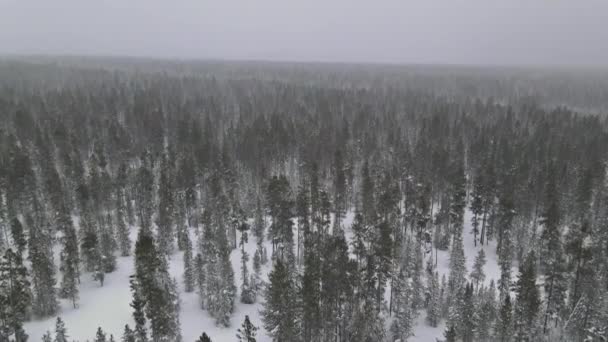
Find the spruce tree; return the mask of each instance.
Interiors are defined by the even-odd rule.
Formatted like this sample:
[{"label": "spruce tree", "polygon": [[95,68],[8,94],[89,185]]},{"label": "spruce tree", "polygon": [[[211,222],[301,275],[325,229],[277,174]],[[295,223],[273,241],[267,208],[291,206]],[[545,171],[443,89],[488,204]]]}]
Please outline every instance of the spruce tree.
[{"label": "spruce tree", "polygon": [[201,304],[201,308],[205,308],[204,302],[206,297],[205,292],[206,281],[205,272],[205,266],[202,255],[198,253],[194,261],[194,274],[197,288],[197,292],[199,296]]},{"label": "spruce tree", "polygon": [[441,316],[441,312],[442,300],[440,290],[440,286],[439,281],[438,272],[435,272],[431,275],[429,275],[429,302],[427,308],[427,320],[428,324],[432,327],[436,327],[439,323]]},{"label": "spruce tree", "polygon": [[241,328],[237,329],[237,341],[242,342],[256,342],[255,336],[258,329],[258,328],[253,325],[250,320],[248,315],[246,315],[243,323],[242,324]]},{"label": "spruce tree", "polygon": [[139,342],[148,342],[148,336],[146,324],[146,318],[144,310],[145,304],[145,300],[142,295],[140,287],[137,282],[135,275],[130,276],[130,287],[132,294],[132,300],[130,305],[133,309],[133,318],[135,322],[135,332],[134,330],[135,339]]},{"label": "spruce tree", "polygon": [[540,294],[536,284],[536,271],[535,267],[536,258],[532,251],[526,258],[523,264],[520,268],[518,280],[515,287],[516,297],[516,301],[513,319],[514,327],[514,338],[515,342],[533,341],[538,338],[538,320],[541,301]]},{"label": "spruce tree", "polygon": [[480,283],[484,284],[483,283],[485,279],[485,274],[483,268],[486,262],[485,252],[482,247],[478,253],[476,257],[474,262],[473,269],[471,272],[470,277],[475,283],[475,288],[477,289]]},{"label": "spruce tree", "polygon": [[53,339],[51,335],[50,331],[47,330],[42,337],[42,342],[53,342]]},{"label": "spruce tree", "polygon": [[101,327],[98,327],[96,334],[96,336],[94,342],[106,342],[107,340],[107,338],[105,332],[103,331]]},{"label": "spruce tree", "polygon": [[122,337],[121,342],[136,342],[136,338],[135,333],[129,326],[128,323],[126,326],[125,324],[124,331]]},{"label": "spruce tree", "polygon": [[503,342],[508,342],[512,340],[513,330],[513,314],[510,295],[506,294],[502,300],[498,318],[496,322],[494,337],[496,341]]},{"label": "spruce tree", "polygon": [[265,293],[265,302],[264,307],[261,313],[264,327],[274,341],[293,341],[297,339],[299,335],[296,311],[296,299],[294,285],[287,268],[281,260],[277,259],[269,276],[269,284]]},{"label": "spruce tree", "polygon": [[209,336],[205,333],[202,333],[202,334],[196,342],[212,342],[212,341]]},{"label": "spruce tree", "polygon": [[239,228],[240,236],[239,247],[241,247],[241,277],[242,281],[241,286],[241,302],[247,304],[253,304],[255,300],[249,277],[249,273],[247,264],[249,260],[249,256],[245,249],[245,246],[248,241],[248,233],[249,227],[246,223],[242,223]]},{"label": "spruce tree", "polygon": [[29,256],[32,266],[31,272],[32,274],[33,296],[32,309],[35,316],[42,317],[46,317],[54,315],[57,311],[59,307],[55,290],[56,281],[55,274],[55,269],[50,242],[51,242],[47,227],[43,226],[40,221],[35,222],[31,219],[29,245]]},{"label": "spruce tree", "polygon": [[158,239],[159,249],[166,254],[170,254],[173,249],[173,219],[175,208],[175,202],[173,194],[173,187],[171,181],[171,172],[167,163],[167,161],[163,161],[163,166],[160,173],[158,192],[158,196],[159,200],[158,205],[158,219],[157,223],[158,229]]},{"label": "spruce tree", "polygon": [[395,304],[396,308],[395,317],[391,326],[392,338],[394,340],[406,341],[413,334],[414,324],[414,320],[416,316],[416,312],[412,307],[413,292],[410,280],[406,275],[405,271],[401,269],[394,284],[395,288],[396,296]]},{"label": "spruce tree", "polygon": [[130,231],[126,221],[127,217],[126,206],[125,202],[127,201],[124,190],[119,188],[116,195],[116,212],[115,216],[116,226],[116,230],[118,241],[120,251],[122,256],[129,256],[131,253],[131,244]]},{"label": "spruce tree", "polygon": [[23,323],[28,317],[29,307],[31,303],[31,294],[27,268],[24,266],[22,257],[10,248],[6,250],[2,260],[0,260],[0,324],[0,336],[7,340],[11,340],[11,334],[16,342],[25,342],[28,336],[23,329]]},{"label": "spruce tree", "polygon": [[152,340],[172,339],[177,339],[179,335],[179,313],[178,309],[179,301],[175,284],[169,276],[166,261],[163,254],[158,249],[153,238],[150,236],[148,231],[142,228],[139,233],[135,251],[135,266],[136,272],[135,276],[136,284],[135,288],[139,287],[144,306],[146,317],[150,323]]},{"label": "spruce tree", "polygon": [[80,261],[76,231],[69,213],[64,207],[58,218],[58,223],[63,234],[62,240],[63,246],[61,253],[61,262],[60,269],[63,273],[60,295],[64,298],[70,299],[74,308],[77,308],[78,294],[78,287],[80,276],[80,268],[79,270]]},{"label": "spruce tree", "polygon": [[184,270],[183,281],[184,279],[184,286],[185,292],[189,293],[193,291],[196,280],[195,276],[195,267],[192,255],[193,251],[191,250],[193,249],[191,240],[189,234],[185,234],[184,242],[185,242],[183,258]]},{"label": "spruce tree", "polygon": [[69,336],[67,332],[67,329],[63,320],[59,317],[56,319],[55,328],[55,337],[54,342],[68,342],[69,340],[68,341]]}]

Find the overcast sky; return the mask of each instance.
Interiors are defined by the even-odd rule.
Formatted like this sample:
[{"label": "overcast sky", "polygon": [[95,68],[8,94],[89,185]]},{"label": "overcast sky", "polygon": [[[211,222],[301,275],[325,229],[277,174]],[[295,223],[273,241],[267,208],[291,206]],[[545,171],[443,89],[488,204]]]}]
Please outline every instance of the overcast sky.
[{"label": "overcast sky", "polygon": [[117,55],[163,57],[272,60],[415,63],[568,65],[608,65],[608,0],[277,0],[0,0],[0,53],[33,54]]}]

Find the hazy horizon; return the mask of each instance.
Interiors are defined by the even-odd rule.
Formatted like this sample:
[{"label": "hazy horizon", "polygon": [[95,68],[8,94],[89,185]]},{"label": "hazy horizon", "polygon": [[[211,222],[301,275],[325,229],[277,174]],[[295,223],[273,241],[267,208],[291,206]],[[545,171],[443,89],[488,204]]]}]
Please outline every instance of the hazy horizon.
[{"label": "hazy horizon", "polygon": [[335,0],[326,3],[319,0],[284,2],[273,0],[251,2],[232,0],[219,2],[188,0],[170,3],[161,0],[124,2],[113,0],[93,2],[70,0],[62,0],[50,3],[24,0],[0,0],[0,55],[46,55],[143,57],[163,59],[310,62],[390,64],[414,64],[603,67],[608,66],[608,2],[599,0],[568,1],[564,0],[518,0],[506,1],[458,0],[447,3],[437,0],[387,0],[378,2]]}]

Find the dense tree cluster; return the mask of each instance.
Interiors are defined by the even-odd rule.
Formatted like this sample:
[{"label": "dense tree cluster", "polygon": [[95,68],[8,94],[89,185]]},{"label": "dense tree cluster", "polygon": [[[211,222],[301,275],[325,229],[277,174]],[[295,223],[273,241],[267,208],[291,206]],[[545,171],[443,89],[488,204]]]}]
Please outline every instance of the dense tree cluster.
[{"label": "dense tree cluster", "polygon": [[[0,62],[0,341],[26,342],[25,320],[58,315],[60,297],[78,308],[80,283],[91,278],[103,286],[106,274],[116,271],[118,255],[134,255],[135,272],[131,277],[133,327],[125,326],[123,342],[181,341],[179,290],[198,293],[200,306],[222,327],[234,327],[235,303],[264,303],[259,324],[246,317],[237,335],[238,341],[255,341],[260,328],[275,341],[407,341],[420,320],[435,328],[445,322],[445,341],[608,341],[608,124],[602,116],[582,114],[565,107],[548,108],[555,98],[541,105],[515,93],[495,99],[481,91],[473,95],[466,91],[441,92],[452,85],[431,73],[402,73],[403,81],[380,70],[374,79],[359,71],[346,78],[347,66],[334,71],[307,65],[290,75],[289,68],[258,65],[176,65],[141,61],[144,72],[137,72],[125,61],[104,61],[104,68],[94,68],[87,62],[69,67],[53,64]],[[183,277],[177,281],[168,274],[168,257],[183,251]],[[501,278],[489,279],[484,271],[489,253],[497,256]],[[68,341],[67,329],[59,318],[56,331],[45,335],[44,341]],[[475,258],[472,269],[467,269],[465,242],[472,239]],[[440,250],[449,254],[449,269],[444,274],[437,263]],[[93,341],[114,341],[100,327]],[[230,253],[238,253],[241,261],[235,277]],[[250,239],[256,239],[255,252],[244,248]],[[268,263],[271,270],[266,283],[261,270]],[[198,341],[212,341],[205,332]],[[486,73],[477,87],[488,82]]]}]

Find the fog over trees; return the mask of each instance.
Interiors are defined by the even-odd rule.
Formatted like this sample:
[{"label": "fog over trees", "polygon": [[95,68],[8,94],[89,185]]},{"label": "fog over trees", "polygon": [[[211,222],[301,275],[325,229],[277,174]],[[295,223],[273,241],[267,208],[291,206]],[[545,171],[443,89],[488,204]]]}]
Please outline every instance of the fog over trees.
[{"label": "fog over trees", "polygon": [[[250,341],[368,342],[373,341],[608,341],[608,74],[603,70],[547,68],[197,61],[129,58],[30,56],[1,58],[0,64],[0,341]],[[79,317],[87,312],[99,318],[94,322]]]}]

